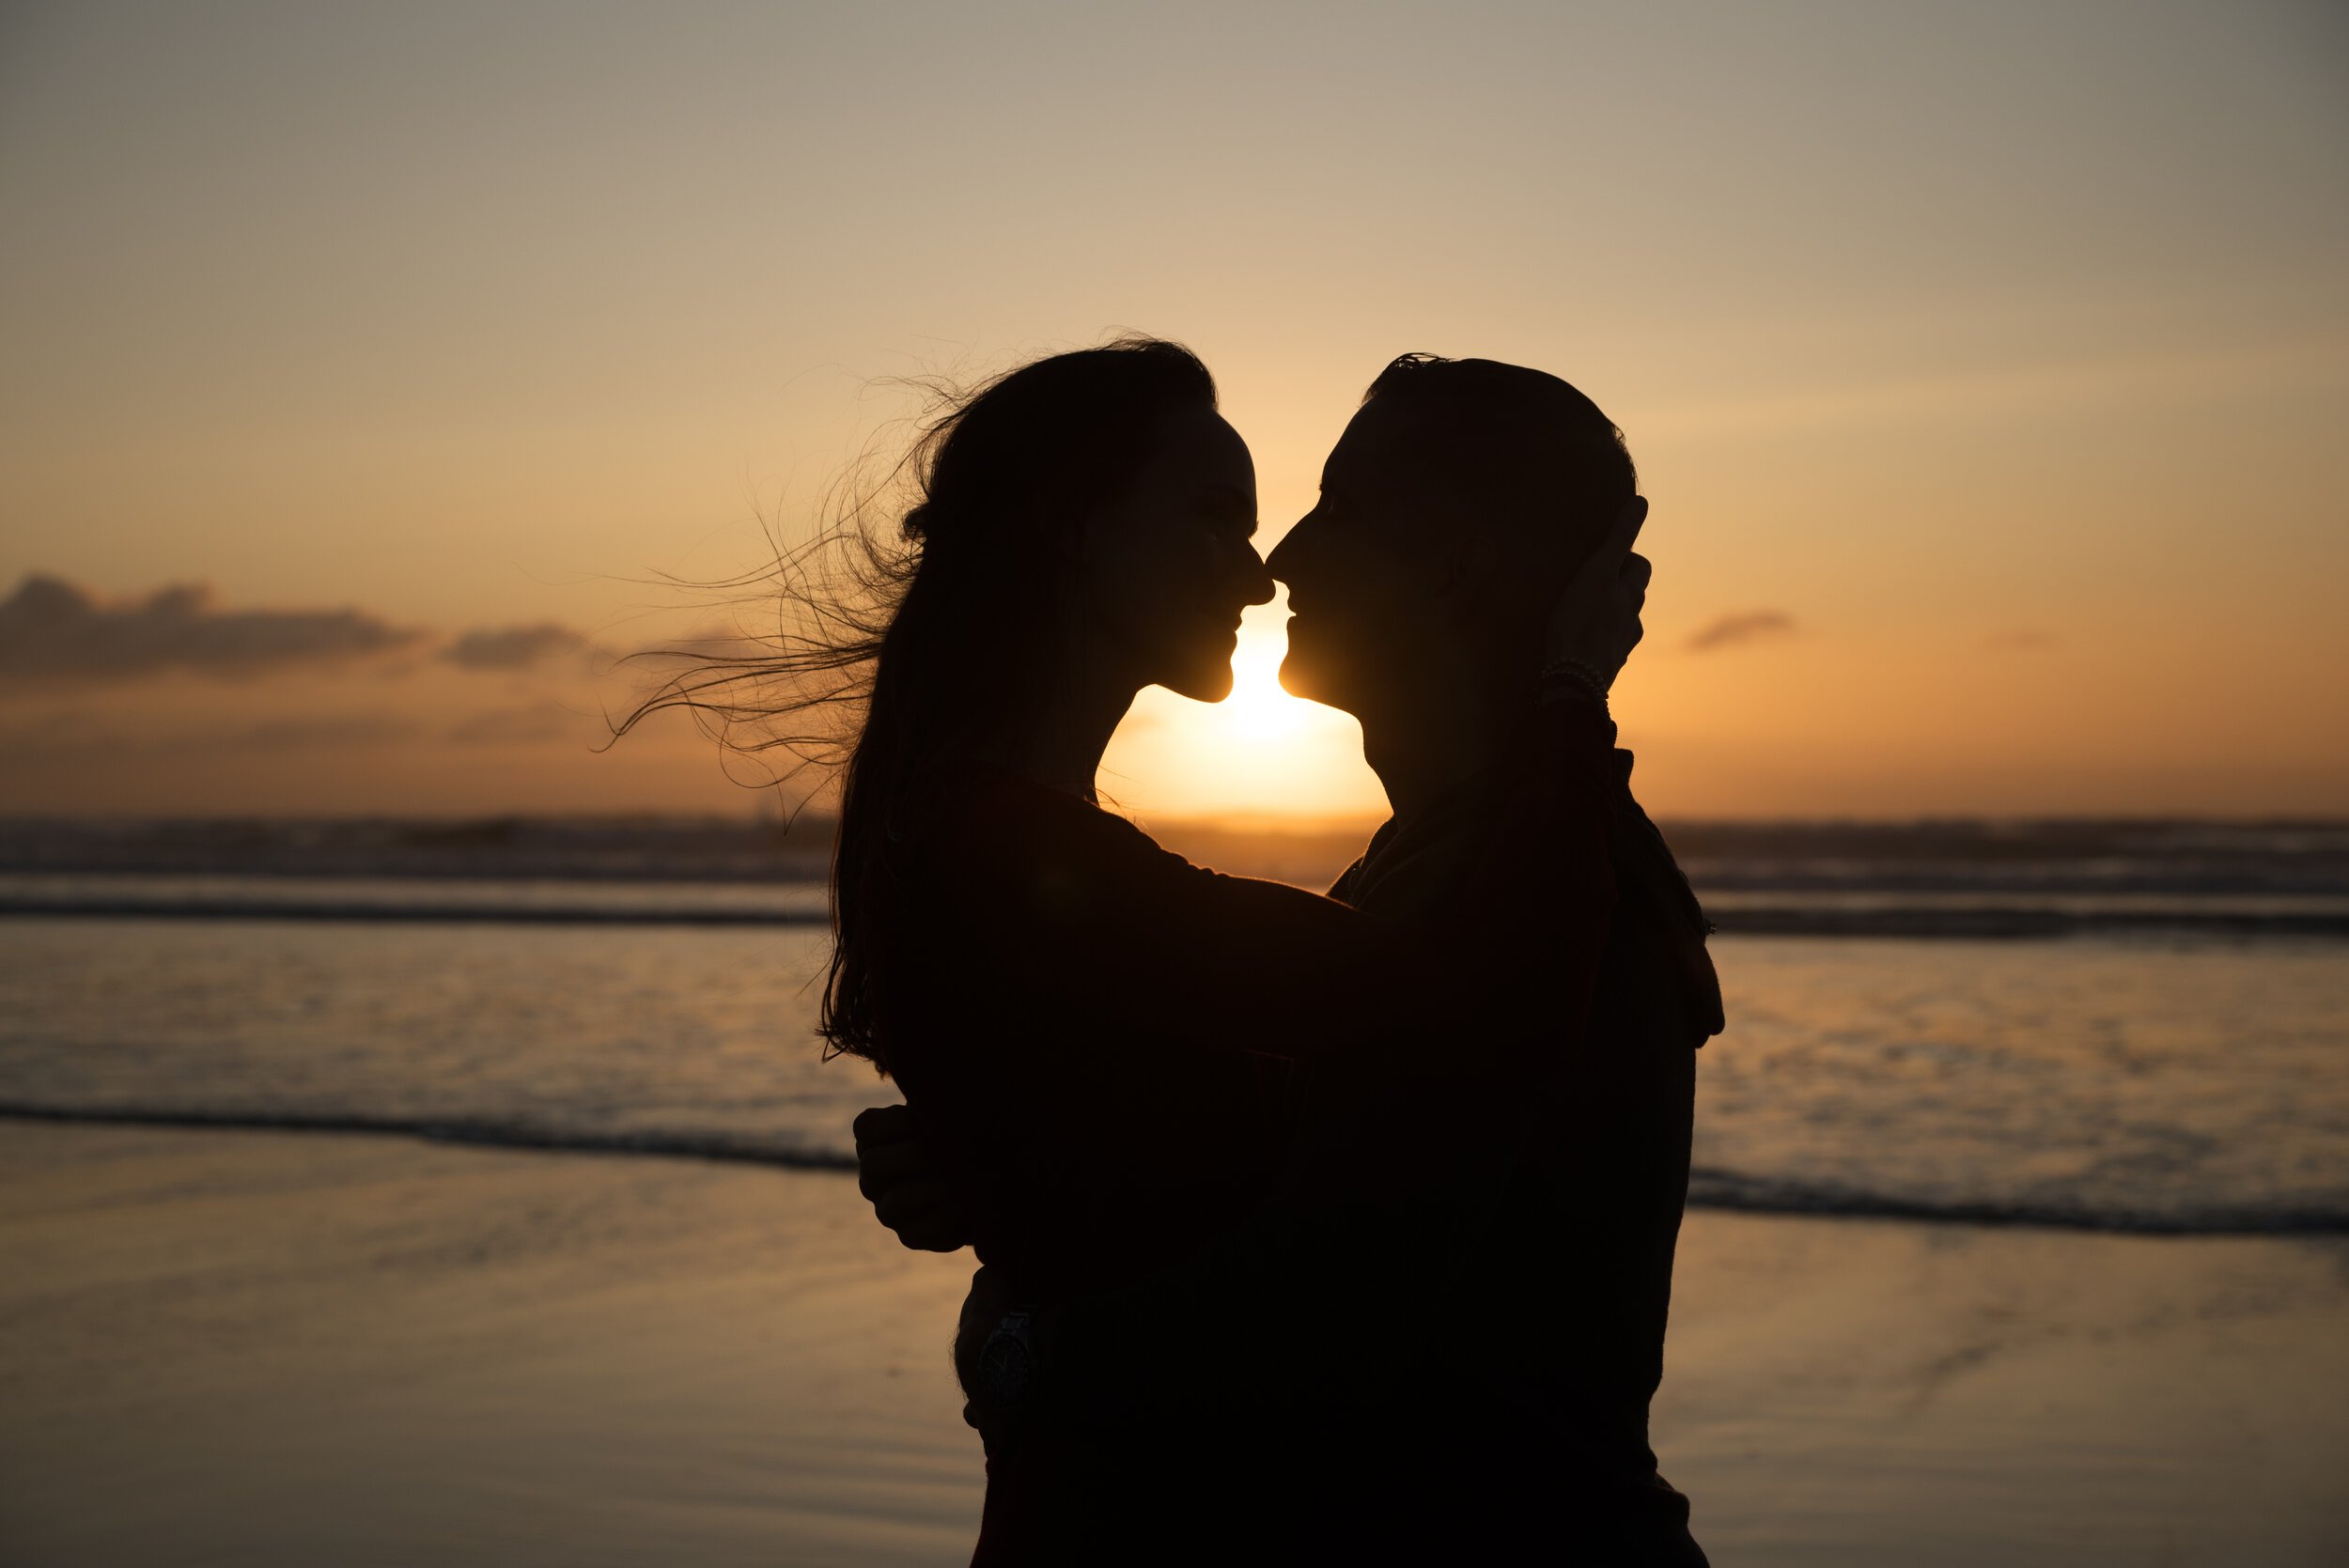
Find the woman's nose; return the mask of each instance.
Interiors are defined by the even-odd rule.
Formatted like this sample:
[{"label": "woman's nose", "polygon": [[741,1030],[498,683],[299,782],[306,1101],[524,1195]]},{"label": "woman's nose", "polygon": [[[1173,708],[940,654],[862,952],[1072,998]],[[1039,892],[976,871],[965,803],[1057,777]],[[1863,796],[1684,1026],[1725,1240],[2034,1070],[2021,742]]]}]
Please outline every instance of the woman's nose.
[{"label": "woman's nose", "polygon": [[1252,545],[1247,547],[1244,571],[1246,585],[1246,603],[1252,605],[1268,603],[1273,597],[1275,590],[1274,581],[1264,557]]}]

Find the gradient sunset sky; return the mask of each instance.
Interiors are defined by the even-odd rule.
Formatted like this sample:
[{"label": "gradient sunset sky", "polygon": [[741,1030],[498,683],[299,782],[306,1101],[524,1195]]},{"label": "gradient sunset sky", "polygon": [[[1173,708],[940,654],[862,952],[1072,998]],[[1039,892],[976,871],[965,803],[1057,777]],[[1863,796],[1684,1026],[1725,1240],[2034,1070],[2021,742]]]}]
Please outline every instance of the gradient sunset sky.
[{"label": "gradient sunset sky", "polygon": [[[979,374],[1127,328],[1179,338],[1205,355],[1258,460],[1267,545],[1311,504],[1321,460],[1372,374],[1401,350],[1501,357],[1565,375],[1625,427],[1652,503],[1649,638],[1617,691],[1643,796],[1659,815],[2349,814],[2349,9],[2309,3],[1399,5],[9,4],[0,25],[0,811],[264,812],[753,809],[682,725],[591,753],[603,708],[630,699],[608,658],[708,619],[654,577],[716,578],[757,564],[768,526],[801,531],[842,465],[912,408],[890,377]],[[1228,712],[1149,693],[1112,750],[1111,788],[1145,814],[1378,810],[1349,721],[1278,695],[1279,605],[1252,613]]]}]

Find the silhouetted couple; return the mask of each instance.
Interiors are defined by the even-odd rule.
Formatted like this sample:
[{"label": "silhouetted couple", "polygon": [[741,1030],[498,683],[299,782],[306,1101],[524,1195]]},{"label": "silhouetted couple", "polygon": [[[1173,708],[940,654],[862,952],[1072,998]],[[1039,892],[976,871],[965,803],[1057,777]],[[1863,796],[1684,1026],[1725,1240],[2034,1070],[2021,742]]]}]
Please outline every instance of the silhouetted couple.
[{"label": "silhouetted couple", "polygon": [[[1252,465],[1198,360],[1172,343],[1131,340],[1027,364],[954,405],[918,446],[887,613],[872,627],[870,703],[843,784],[826,1039],[895,1078],[908,1104],[859,1119],[866,1192],[909,1246],[974,1246],[984,1265],[964,1312],[956,1361],[988,1457],[979,1564],[1149,1561],[1703,1563],[1646,1441],[1688,1160],[1694,1049],[1721,1024],[1702,913],[1631,793],[1604,697],[1637,638],[1647,565],[1629,550],[1645,510],[1620,431],[1558,378],[1498,363],[1407,356],[1386,367],[1326,463],[1319,505],[1260,560]],[[1095,802],[1095,776],[1112,733],[1143,686],[1221,700],[1241,610],[1268,599],[1276,575],[1291,594],[1286,688],[1354,714],[1395,814],[1328,896],[1193,867]]]}]

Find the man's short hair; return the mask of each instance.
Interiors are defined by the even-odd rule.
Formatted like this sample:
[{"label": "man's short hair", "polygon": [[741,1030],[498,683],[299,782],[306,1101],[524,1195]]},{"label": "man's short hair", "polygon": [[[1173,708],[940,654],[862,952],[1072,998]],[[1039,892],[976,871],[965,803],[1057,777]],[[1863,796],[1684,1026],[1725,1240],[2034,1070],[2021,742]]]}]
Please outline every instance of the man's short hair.
[{"label": "man's short hair", "polygon": [[1497,528],[1506,530],[1565,570],[1581,563],[1637,492],[1637,473],[1620,429],[1582,393],[1561,378],[1529,368],[1484,359],[1452,359],[1412,352],[1393,359],[1371,383],[1362,401],[1406,418],[1413,433],[1408,450],[1391,451],[1389,458],[1435,489],[1459,498]]}]

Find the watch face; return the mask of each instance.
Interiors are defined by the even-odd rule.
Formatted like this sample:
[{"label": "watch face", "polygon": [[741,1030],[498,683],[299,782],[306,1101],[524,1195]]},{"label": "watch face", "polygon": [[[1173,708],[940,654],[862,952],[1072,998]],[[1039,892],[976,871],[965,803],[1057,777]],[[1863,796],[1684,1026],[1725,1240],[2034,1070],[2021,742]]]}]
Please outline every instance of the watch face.
[{"label": "watch face", "polygon": [[977,1387],[972,1390],[973,1397],[1001,1407],[1016,1405],[1023,1397],[1034,1378],[1034,1356],[1024,1328],[1012,1329],[1000,1327],[992,1332],[983,1347],[974,1371]]}]

